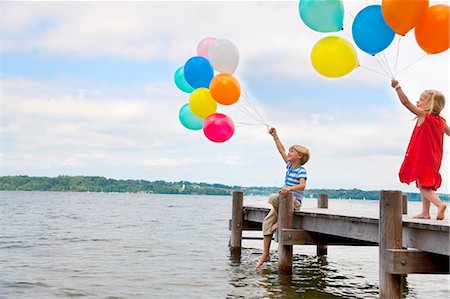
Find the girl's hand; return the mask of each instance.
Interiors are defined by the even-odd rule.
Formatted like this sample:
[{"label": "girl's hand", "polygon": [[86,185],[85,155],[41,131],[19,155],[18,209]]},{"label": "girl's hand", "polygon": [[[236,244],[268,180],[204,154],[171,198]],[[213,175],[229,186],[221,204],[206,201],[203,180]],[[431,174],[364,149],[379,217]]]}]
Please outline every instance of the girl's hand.
[{"label": "girl's hand", "polygon": [[397,80],[393,79],[391,81],[391,87],[395,88],[399,83]]},{"label": "girl's hand", "polygon": [[272,128],[269,129],[269,134],[273,136],[274,138],[277,134],[276,129],[272,127]]}]

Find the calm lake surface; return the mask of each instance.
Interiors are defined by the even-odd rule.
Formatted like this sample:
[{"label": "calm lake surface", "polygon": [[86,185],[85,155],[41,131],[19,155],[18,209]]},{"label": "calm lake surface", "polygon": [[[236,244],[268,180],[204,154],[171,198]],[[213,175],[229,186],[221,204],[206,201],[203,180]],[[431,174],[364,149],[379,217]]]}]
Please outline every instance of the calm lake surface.
[{"label": "calm lake surface", "polygon": [[[149,194],[77,193],[43,192],[14,192],[0,191],[0,298],[249,298],[378,298],[378,247],[356,247],[330,246],[326,257],[315,257],[315,246],[294,246],[294,264],[292,277],[282,277],[277,274],[277,243],[272,244],[272,260],[256,271],[254,267],[261,254],[262,241],[244,240],[241,261],[231,259],[228,247],[229,234],[228,221],[231,217],[231,196],[154,195]],[[449,275],[408,275],[405,294],[405,298],[450,298]],[[378,201],[340,200],[334,199],[329,202],[329,209],[364,210],[370,209],[378,210]],[[244,205],[248,202],[266,204],[267,198],[245,196]],[[410,202],[408,208],[412,215],[420,210],[420,202]],[[305,199],[304,207],[316,206],[316,199]]]}]

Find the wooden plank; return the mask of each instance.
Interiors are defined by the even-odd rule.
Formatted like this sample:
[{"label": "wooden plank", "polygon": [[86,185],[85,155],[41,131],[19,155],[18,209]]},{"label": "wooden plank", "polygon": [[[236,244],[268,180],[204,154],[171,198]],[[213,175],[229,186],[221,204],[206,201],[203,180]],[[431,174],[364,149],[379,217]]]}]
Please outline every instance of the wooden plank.
[{"label": "wooden plank", "polygon": [[386,253],[388,262],[387,272],[394,274],[408,274],[412,273],[421,274],[449,274],[449,257],[447,256],[428,253],[414,249],[388,249]]},{"label": "wooden plank", "polygon": [[324,246],[329,245],[337,245],[360,246],[378,246],[377,243],[368,242],[352,239],[348,239],[330,235],[326,235],[322,234],[314,233],[299,229],[283,229],[283,239],[279,240],[285,245],[320,245]]},{"label": "wooden plank", "polygon": [[377,221],[370,221],[361,217],[359,218],[353,217],[349,218],[344,216],[329,215],[323,214],[310,214],[300,212],[300,217],[295,217],[294,220],[293,228],[301,228],[308,231],[354,239],[371,242],[378,242],[378,228]]},{"label": "wooden plank", "polygon": [[409,227],[404,225],[403,230],[403,247],[408,248],[415,248],[420,250],[437,254],[445,255],[450,256],[450,236],[448,232],[438,230],[434,230],[420,229],[413,227]]}]

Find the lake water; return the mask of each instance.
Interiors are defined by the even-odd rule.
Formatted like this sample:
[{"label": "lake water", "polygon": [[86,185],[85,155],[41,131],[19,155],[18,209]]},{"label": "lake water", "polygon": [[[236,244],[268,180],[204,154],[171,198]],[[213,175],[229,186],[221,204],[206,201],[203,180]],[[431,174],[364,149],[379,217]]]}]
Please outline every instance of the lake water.
[{"label": "lake water", "polygon": [[[231,217],[231,196],[154,195],[147,194],[73,193],[47,192],[14,192],[0,191],[0,298],[196,298],[378,298],[378,247],[358,247],[330,246],[326,257],[316,257],[315,246],[294,246],[294,264],[292,277],[282,277],[277,274],[276,243],[272,245],[272,260],[256,271],[254,267],[261,254],[262,240],[244,240],[241,260],[235,260],[229,255],[228,242],[229,238],[228,221]],[[408,275],[405,293],[405,298],[450,298],[449,275]],[[329,204],[329,209],[378,209],[378,201],[336,200],[332,199]],[[244,203],[266,202],[266,197],[245,197]],[[409,202],[409,212],[414,213],[420,210],[420,202]],[[305,199],[304,206],[316,206],[316,199]]]}]

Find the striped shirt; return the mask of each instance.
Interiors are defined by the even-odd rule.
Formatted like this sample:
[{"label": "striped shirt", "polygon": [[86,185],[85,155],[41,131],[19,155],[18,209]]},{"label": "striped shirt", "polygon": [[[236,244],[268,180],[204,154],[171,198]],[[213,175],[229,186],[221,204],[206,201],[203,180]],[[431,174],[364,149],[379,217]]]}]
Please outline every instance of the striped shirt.
[{"label": "striped shirt", "polygon": [[[293,169],[292,167],[292,163],[291,162],[287,162],[286,167],[285,186],[283,187],[289,187],[300,184],[300,179],[307,179],[307,175],[306,170],[303,166]],[[303,190],[301,191],[292,191],[295,199],[296,199],[301,203],[304,196],[304,192]]]}]

